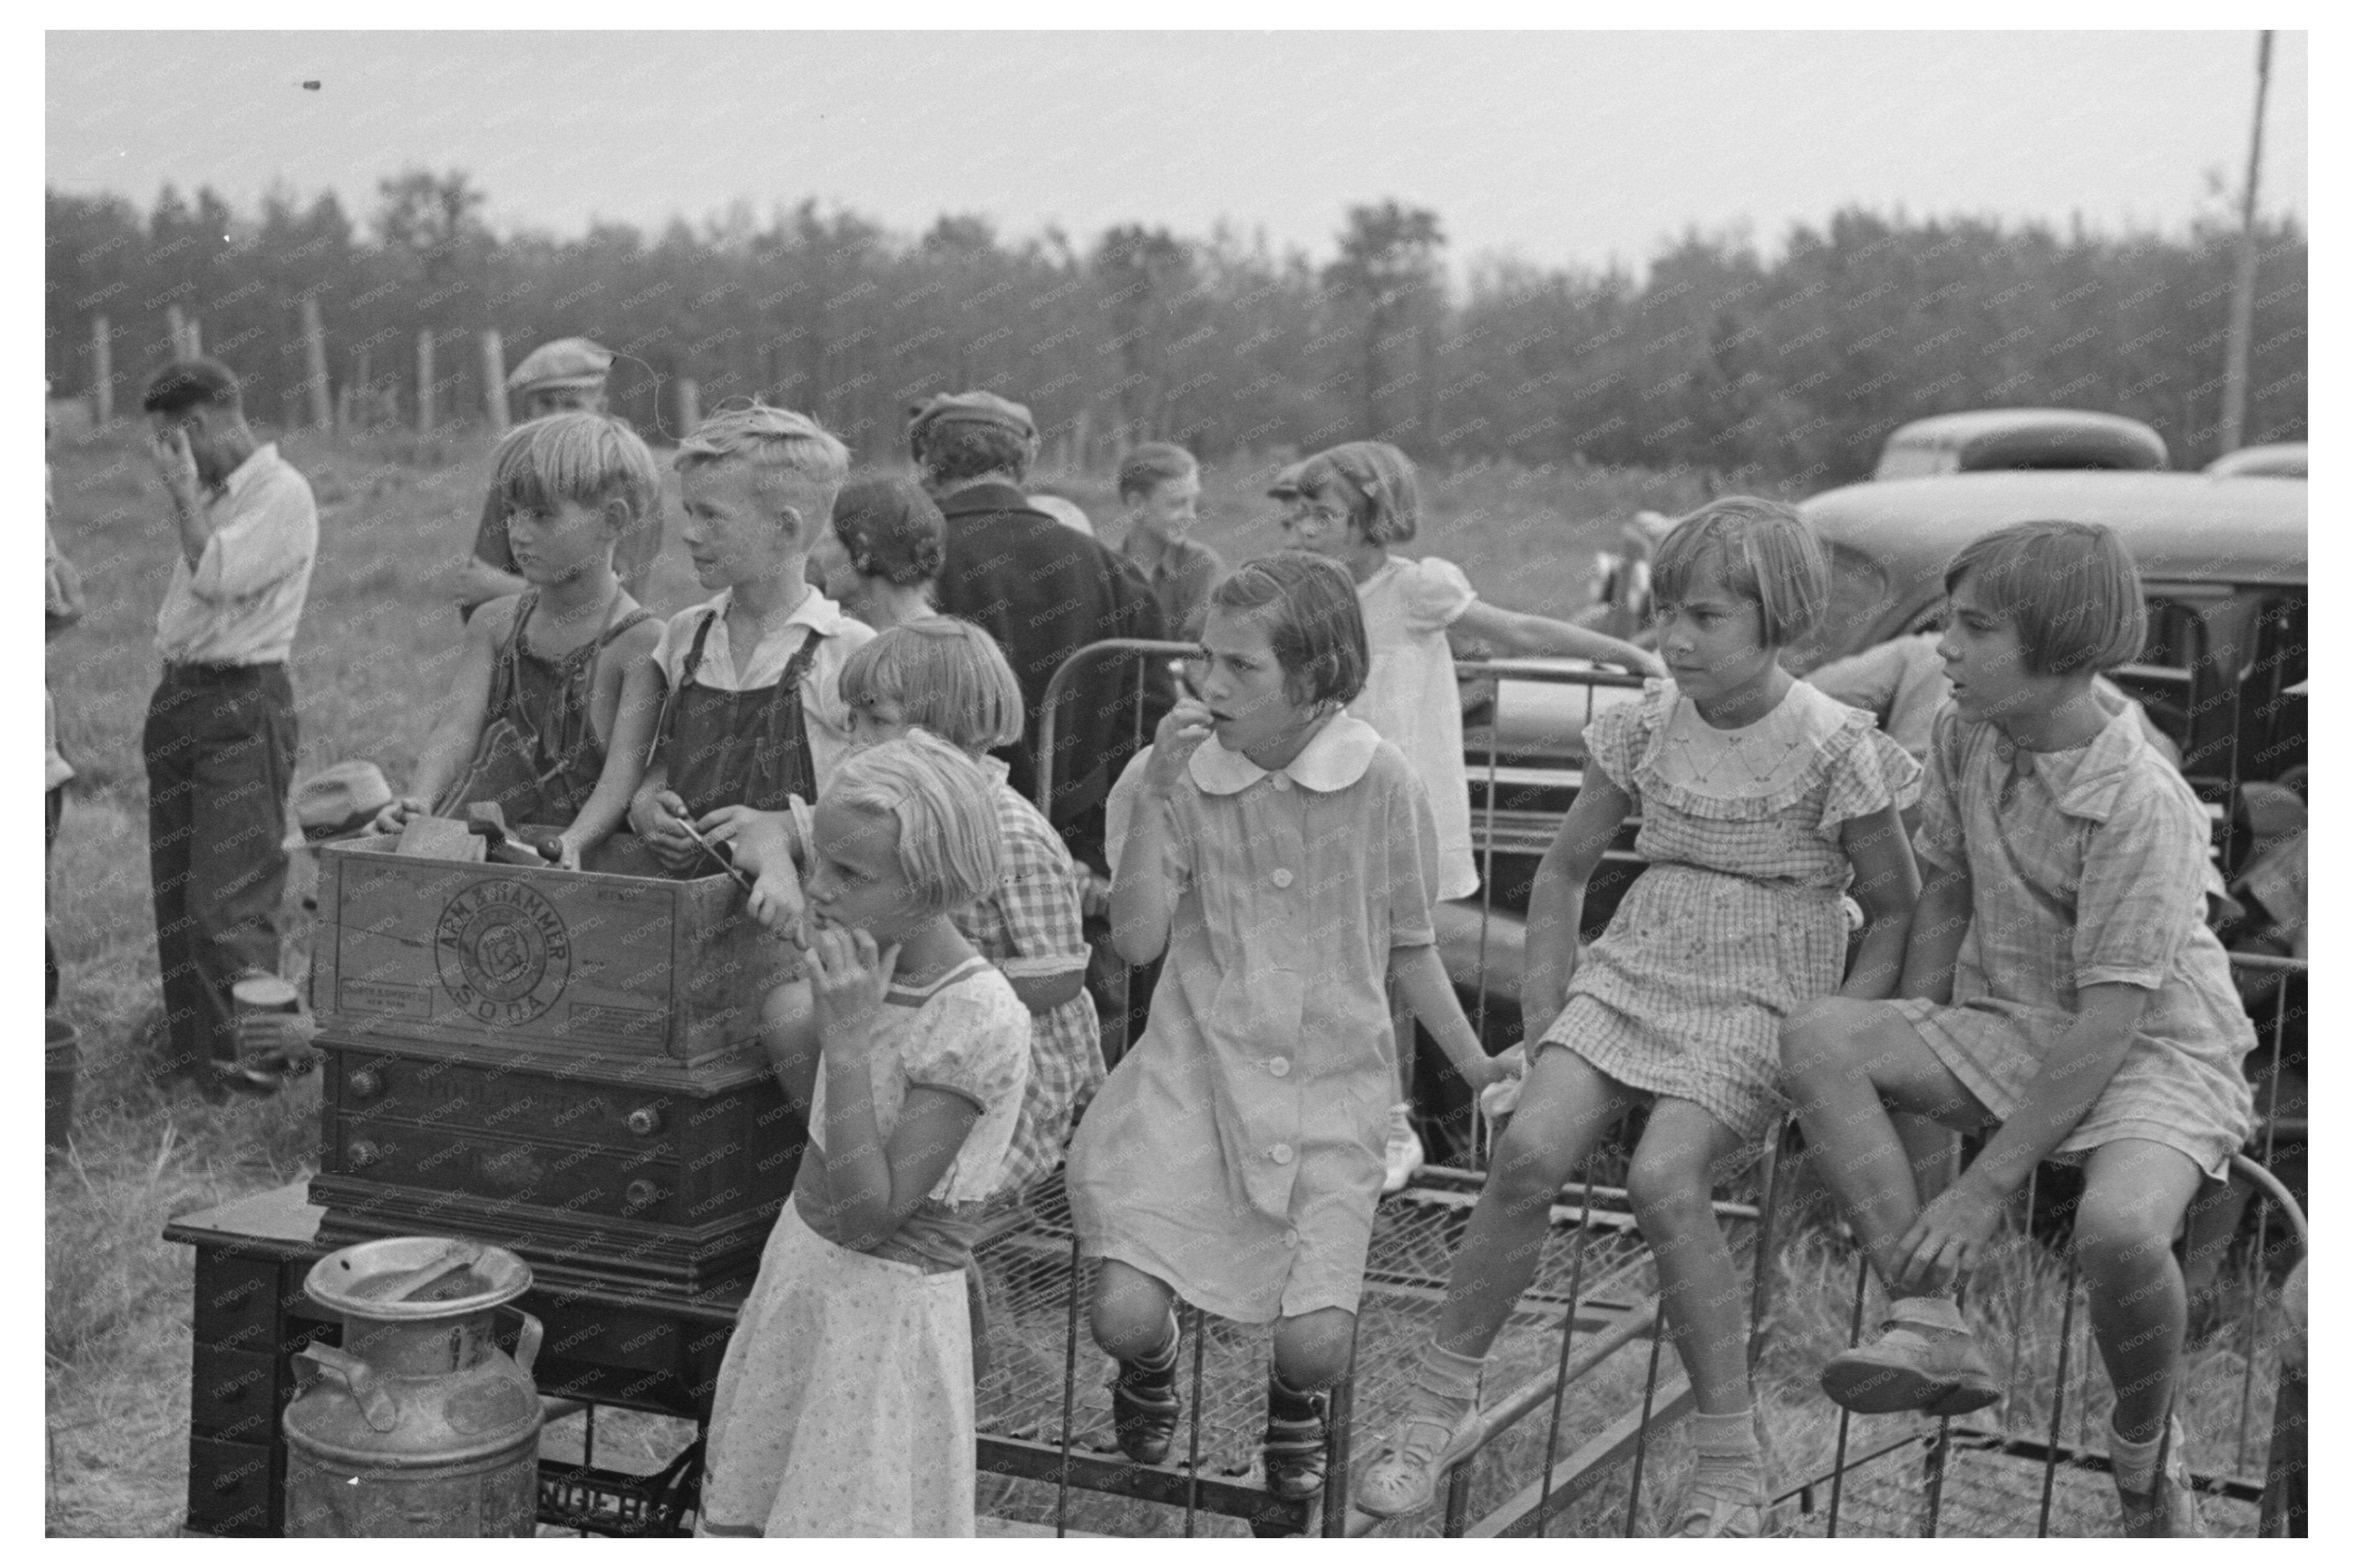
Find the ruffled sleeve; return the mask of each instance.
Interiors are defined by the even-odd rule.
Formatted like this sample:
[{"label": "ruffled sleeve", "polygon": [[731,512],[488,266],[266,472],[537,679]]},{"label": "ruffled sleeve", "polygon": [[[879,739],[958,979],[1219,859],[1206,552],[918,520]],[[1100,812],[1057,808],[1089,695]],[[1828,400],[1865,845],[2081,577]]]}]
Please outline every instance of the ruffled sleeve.
[{"label": "ruffled sleeve", "polygon": [[1839,840],[1844,823],[1894,807],[1902,810],[1920,798],[1923,775],[1921,764],[1879,728],[1871,714],[1849,709],[1850,720],[1827,744],[1829,758],[1826,795],[1818,828],[1825,839]]},{"label": "ruffled sleeve", "polygon": [[1441,630],[1454,623],[1478,597],[1462,570],[1451,562],[1433,556],[1408,563],[1400,584],[1401,598],[1409,629],[1423,633]]},{"label": "ruffled sleeve", "polygon": [[1672,683],[1653,679],[1645,682],[1641,701],[1621,703],[1603,710],[1584,727],[1583,740],[1588,765],[1597,769],[1631,800],[1639,797],[1638,771],[1655,744],[1664,713],[1672,701]]},{"label": "ruffled sleeve", "polygon": [[902,1068],[909,1086],[941,1089],[973,1102],[985,1114],[1010,1101],[1018,1103],[1027,1081],[1029,1016],[1004,978],[990,969],[944,988],[923,1005],[902,1048]]}]

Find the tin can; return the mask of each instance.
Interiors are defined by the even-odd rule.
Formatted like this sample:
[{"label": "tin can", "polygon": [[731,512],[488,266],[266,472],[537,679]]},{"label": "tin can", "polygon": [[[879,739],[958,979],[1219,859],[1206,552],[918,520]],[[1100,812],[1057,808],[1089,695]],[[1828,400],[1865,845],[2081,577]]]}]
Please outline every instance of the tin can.
[{"label": "tin can", "polygon": [[274,974],[256,973],[236,980],[230,989],[239,1067],[249,1073],[273,1074],[306,1071],[314,1058],[307,1048],[297,1048],[280,1028],[271,1025],[251,1026],[249,1021],[270,1016],[290,1016],[299,1014],[299,992],[290,983]]}]

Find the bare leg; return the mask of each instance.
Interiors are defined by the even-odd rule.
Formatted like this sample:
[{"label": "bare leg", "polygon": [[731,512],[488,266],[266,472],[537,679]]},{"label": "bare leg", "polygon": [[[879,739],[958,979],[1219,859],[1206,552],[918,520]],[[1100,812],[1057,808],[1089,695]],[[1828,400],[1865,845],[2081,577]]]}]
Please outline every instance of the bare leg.
[{"label": "bare leg", "polygon": [[1695,1404],[1704,1415],[1746,1413],[1751,1406],[1745,1320],[1746,1300],[1711,1202],[1712,1181],[1746,1151],[1738,1135],[1693,1101],[1663,1097],[1656,1101],[1628,1174],[1628,1193],[1645,1240],[1658,1263],[1662,1302],[1674,1343],[1694,1386]]},{"label": "bare leg", "polygon": [[1895,1249],[1922,1208],[1914,1165],[1890,1109],[1930,1117],[1949,1127],[1976,1127],[1989,1119],[1985,1110],[1934,1055],[1901,1015],[1885,1004],[1825,997],[1795,1014],[1783,1029],[1784,1082],[1820,1170],[1893,1297],[1937,1292],[1905,1290],[1891,1282],[1901,1258]]},{"label": "bare leg", "polygon": [[2186,1289],[2170,1243],[2203,1176],[2189,1157],[2163,1144],[2126,1139],[2094,1151],[2087,1162],[2084,1188],[2074,1222],[2074,1244],[2086,1281],[2092,1330],[2116,1394],[2114,1424],[2119,1435],[2134,1442],[2153,1439],[2171,1405],[2186,1324]]},{"label": "bare leg", "polygon": [[1567,1049],[1538,1049],[1508,1128],[1495,1148],[1491,1169],[1455,1258],[1435,1341],[1441,1350],[1467,1357],[1482,1357],[1535,1274],[1553,1203],[1563,1184],[1620,1116],[1635,1101],[1634,1094]]},{"label": "bare leg", "polygon": [[1091,1310],[1091,1327],[1098,1346],[1116,1359],[1133,1361],[1151,1354],[1166,1345],[1174,1294],[1166,1284],[1124,1263],[1106,1258],[1100,1264]]},{"label": "bare leg", "polygon": [[1355,1314],[1337,1307],[1322,1309],[1278,1320],[1273,1333],[1273,1364],[1276,1373],[1292,1387],[1303,1391],[1324,1390],[1338,1383],[1347,1373],[1355,1325]]}]

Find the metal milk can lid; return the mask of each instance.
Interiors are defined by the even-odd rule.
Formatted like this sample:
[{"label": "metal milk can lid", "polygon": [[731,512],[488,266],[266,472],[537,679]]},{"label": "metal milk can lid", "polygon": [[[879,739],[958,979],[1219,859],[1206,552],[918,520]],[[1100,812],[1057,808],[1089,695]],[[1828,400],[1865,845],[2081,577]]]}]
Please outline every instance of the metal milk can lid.
[{"label": "metal milk can lid", "polygon": [[521,1258],[504,1248],[455,1237],[417,1237],[387,1238],[349,1246],[321,1258],[305,1278],[305,1292],[326,1308],[371,1319],[394,1321],[440,1319],[484,1311],[521,1296],[532,1289],[533,1272]]}]

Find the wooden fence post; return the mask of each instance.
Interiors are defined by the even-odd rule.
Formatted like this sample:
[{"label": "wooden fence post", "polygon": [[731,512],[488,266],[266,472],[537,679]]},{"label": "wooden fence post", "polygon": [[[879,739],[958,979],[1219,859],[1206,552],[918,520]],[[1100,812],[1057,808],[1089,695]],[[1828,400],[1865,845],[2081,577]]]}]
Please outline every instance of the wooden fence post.
[{"label": "wooden fence post", "polygon": [[699,385],[694,378],[680,376],[674,381],[679,433],[682,436],[692,431],[700,423]]},{"label": "wooden fence post", "polygon": [[323,328],[315,295],[305,294],[301,300],[301,318],[306,350],[306,382],[311,423],[314,428],[332,429],[333,421]]},{"label": "wooden fence post", "polygon": [[187,320],[185,330],[185,357],[193,359],[203,356],[203,337],[200,319],[192,317]]},{"label": "wooden fence post", "polygon": [[480,342],[483,370],[485,407],[492,435],[502,437],[511,427],[505,385],[506,374],[503,360],[502,338],[499,330],[492,328],[482,331]]},{"label": "wooden fence post", "polygon": [[166,327],[173,356],[176,358],[188,357],[186,320],[181,309],[175,301],[165,306]]},{"label": "wooden fence post", "polygon": [[375,389],[371,375],[371,351],[364,346],[359,352],[353,385],[357,389],[353,392],[351,412],[345,416],[343,422],[348,427],[373,428],[375,425]]},{"label": "wooden fence post", "polygon": [[429,328],[418,332],[417,349],[417,429],[420,434],[430,435],[435,424],[434,356],[434,334]]},{"label": "wooden fence post", "polygon": [[101,429],[111,422],[113,409],[113,390],[111,349],[111,328],[109,318],[101,313],[93,317],[91,325],[93,413],[97,424]]}]

